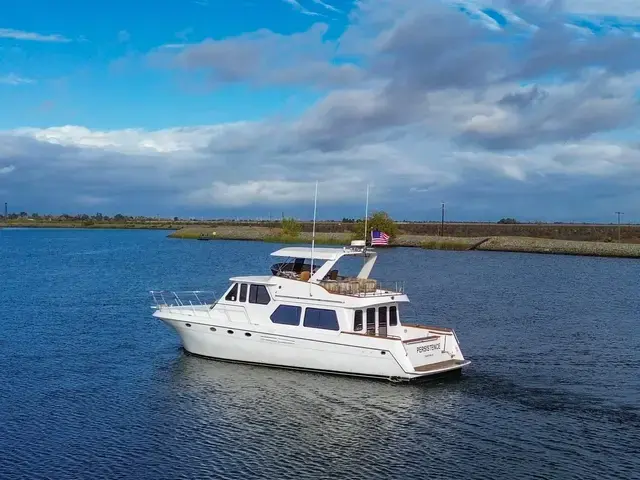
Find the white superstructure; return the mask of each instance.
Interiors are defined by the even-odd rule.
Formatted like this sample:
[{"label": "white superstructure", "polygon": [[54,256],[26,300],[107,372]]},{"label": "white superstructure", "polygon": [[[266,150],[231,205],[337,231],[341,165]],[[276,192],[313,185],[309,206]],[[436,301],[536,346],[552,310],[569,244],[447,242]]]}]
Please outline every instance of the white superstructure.
[{"label": "white superstructure", "polygon": [[[460,373],[462,367],[469,364],[461,352],[455,332],[448,328],[405,324],[401,317],[401,305],[410,302],[401,283],[385,284],[369,278],[378,254],[360,242],[353,242],[351,247],[328,248],[288,247],[275,251],[270,255],[289,259],[272,266],[270,275],[232,277],[227,291],[217,300],[208,303],[203,297],[206,292],[151,292],[156,302],[154,315],[176,330],[186,351],[192,354],[224,360],[272,366],[387,379],[394,381],[411,380],[447,373]],[[358,274],[352,277],[341,276],[335,266],[342,257],[360,256],[365,260]]]}]

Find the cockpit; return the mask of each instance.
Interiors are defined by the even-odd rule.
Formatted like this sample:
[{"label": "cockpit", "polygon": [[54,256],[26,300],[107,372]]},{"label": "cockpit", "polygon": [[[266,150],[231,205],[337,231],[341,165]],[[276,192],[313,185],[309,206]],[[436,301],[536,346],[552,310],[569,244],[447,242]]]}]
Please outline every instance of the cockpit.
[{"label": "cockpit", "polygon": [[[324,262],[320,260],[314,260],[312,269],[311,262],[304,258],[290,258],[285,261],[274,264],[270,267],[273,275],[286,278],[305,281],[309,280],[310,276],[317,272]],[[337,269],[332,269],[324,276],[323,280],[339,280],[338,271]]]}]

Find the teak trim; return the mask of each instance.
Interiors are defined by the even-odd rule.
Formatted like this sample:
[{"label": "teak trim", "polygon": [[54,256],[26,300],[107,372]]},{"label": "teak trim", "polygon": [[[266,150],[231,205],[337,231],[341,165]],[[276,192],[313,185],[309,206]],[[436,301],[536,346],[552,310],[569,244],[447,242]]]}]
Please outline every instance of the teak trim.
[{"label": "teak trim", "polygon": [[453,329],[445,327],[429,326],[414,324],[403,324],[403,326],[416,328],[428,330],[435,332],[442,333],[449,333],[449,334],[453,332]]},{"label": "teak trim", "polygon": [[413,339],[405,340],[403,342],[404,344],[419,343],[417,342],[430,341],[435,340],[440,338],[440,336],[429,336],[425,337],[422,337]]}]

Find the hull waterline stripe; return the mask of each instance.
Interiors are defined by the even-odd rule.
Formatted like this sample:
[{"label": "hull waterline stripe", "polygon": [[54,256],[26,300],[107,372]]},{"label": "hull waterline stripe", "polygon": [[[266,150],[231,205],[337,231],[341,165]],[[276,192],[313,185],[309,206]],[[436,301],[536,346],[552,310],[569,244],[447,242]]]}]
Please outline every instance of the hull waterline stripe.
[{"label": "hull waterline stripe", "polygon": [[463,365],[442,371],[437,371],[427,374],[415,374],[415,372],[406,372],[412,373],[412,377],[404,377],[362,374],[329,370],[316,369],[300,367],[295,367],[282,365],[227,359],[219,357],[213,357],[190,352],[183,347],[184,352],[189,355],[201,358],[208,359],[230,363],[255,366],[269,368],[276,368],[288,370],[335,375],[345,376],[376,380],[384,380],[388,381],[393,379],[397,379],[402,383],[406,383],[417,382],[421,380],[440,378],[444,376],[457,376],[461,375]]}]

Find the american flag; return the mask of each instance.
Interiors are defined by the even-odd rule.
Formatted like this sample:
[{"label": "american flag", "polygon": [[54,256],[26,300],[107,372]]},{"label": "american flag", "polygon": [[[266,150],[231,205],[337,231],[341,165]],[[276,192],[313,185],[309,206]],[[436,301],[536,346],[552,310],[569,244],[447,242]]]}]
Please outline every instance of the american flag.
[{"label": "american flag", "polygon": [[388,245],[389,239],[389,235],[384,232],[381,232],[377,230],[372,230],[371,235],[371,244],[372,246],[377,245]]}]

